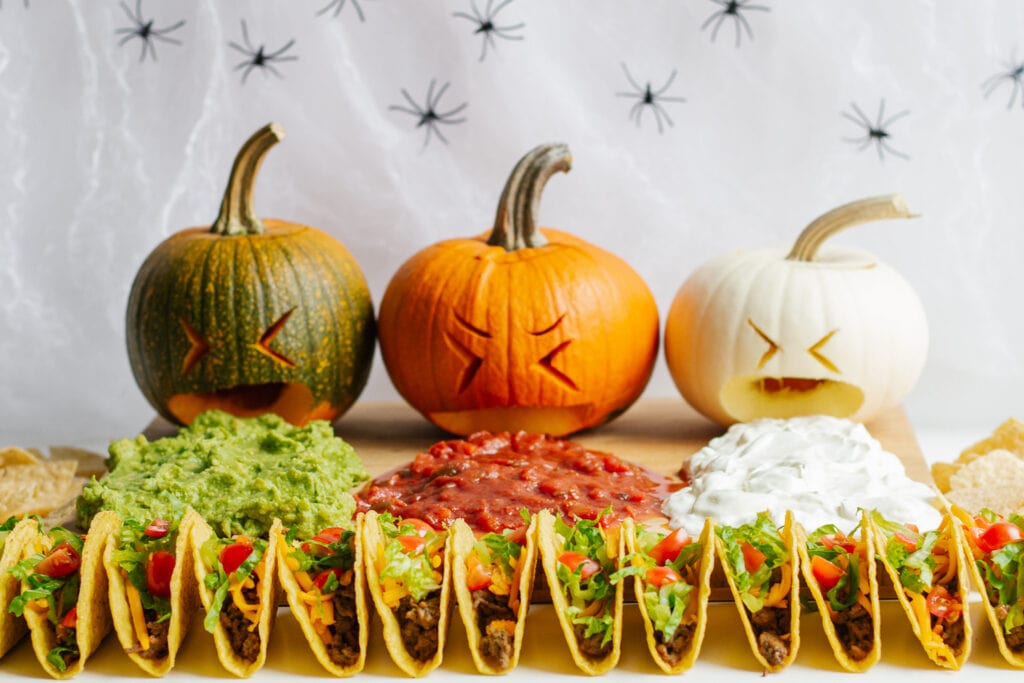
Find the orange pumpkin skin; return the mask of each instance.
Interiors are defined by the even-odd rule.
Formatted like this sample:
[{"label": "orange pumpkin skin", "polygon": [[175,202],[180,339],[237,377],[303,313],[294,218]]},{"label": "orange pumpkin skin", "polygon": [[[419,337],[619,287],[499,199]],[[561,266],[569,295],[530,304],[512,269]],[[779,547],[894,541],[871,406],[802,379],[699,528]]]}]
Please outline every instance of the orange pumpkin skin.
[{"label": "orange pumpkin skin", "polygon": [[651,374],[659,347],[659,320],[655,299],[641,277],[619,257],[568,233],[546,228],[540,229],[546,245],[511,249],[488,244],[488,235],[444,241],[418,252],[401,267],[387,287],[378,314],[378,337],[387,371],[398,392],[428,419],[445,430],[459,434],[520,429],[563,435],[601,424],[625,410],[640,396]]}]

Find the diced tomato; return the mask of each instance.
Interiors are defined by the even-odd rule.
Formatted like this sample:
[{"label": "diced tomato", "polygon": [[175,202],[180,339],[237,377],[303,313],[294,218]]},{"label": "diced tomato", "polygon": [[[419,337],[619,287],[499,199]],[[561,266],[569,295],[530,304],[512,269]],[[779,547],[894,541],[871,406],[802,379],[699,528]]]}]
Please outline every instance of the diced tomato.
[{"label": "diced tomato", "polygon": [[322,530],[309,540],[327,545],[339,542],[344,529],[340,527],[330,527]]},{"label": "diced tomato", "polygon": [[527,526],[521,526],[516,528],[507,534],[506,538],[510,541],[522,546],[526,545],[526,538]]},{"label": "diced tomato", "polygon": [[491,568],[483,564],[475,552],[471,552],[467,559],[467,586],[470,591],[478,590],[486,588],[492,584]]},{"label": "diced tomato", "polygon": [[766,558],[765,554],[744,540],[741,544],[742,553],[746,570],[751,573],[756,572],[764,562]]},{"label": "diced tomato", "polygon": [[669,533],[652,548],[649,554],[658,566],[664,565],[669,563],[675,561],[683,547],[691,543],[690,537],[684,529],[680,527]]},{"label": "diced tomato", "polygon": [[1024,539],[1024,534],[1018,526],[1008,521],[998,521],[993,523],[977,537],[977,543],[979,548],[988,555],[1008,544]]},{"label": "diced tomato", "polygon": [[252,543],[247,540],[239,540],[225,547],[220,551],[219,558],[221,564],[225,572],[230,575],[235,572],[248,557],[252,554],[254,549]]},{"label": "diced tomato", "polygon": [[845,573],[843,569],[821,556],[816,555],[812,557],[811,567],[813,575],[822,591],[826,592],[830,590],[838,583]]},{"label": "diced tomato", "polygon": [[670,567],[663,566],[653,567],[648,569],[645,575],[646,583],[655,587],[660,587],[681,581],[681,576],[674,570]]},{"label": "diced tomato", "polygon": [[65,614],[60,623],[61,626],[69,629],[77,627],[77,606],[72,606],[70,610]]},{"label": "diced tomato", "polygon": [[559,556],[558,562],[568,567],[571,572],[576,573],[578,567],[581,580],[585,581],[601,571],[600,565],[595,561],[578,552],[570,551],[566,551]]},{"label": "diced tomato", "polygon": [[426,540],[420,536],[400,536],[396,539],[403,547],[406,553],[410,555],[416,555],[422,552],[427,544]]},{"label": "diced tomato", "polygon": [[161,538],[166,536],[169,531],[170,526],[170,522],[161,518],[156,518],[143,530],[145,535],[152,538]]},{"label": "diced tomato", "polygon": [[901,532],[895,532],[893,536],[895,540],[903,544],[907,552],[913,552],[917,550],[917,540]]},{"label": "diced tomato", "polygon": [[827,549],[831,549],[835,547],[840,547],[847,553],[852,553],[856,550],[856,545],[854,541],[841,534],[823,536],[819,539],[819,543]]},{"label": "diced tomato", "polygon": [[146,574],[147,588],[151,595],[164,598],[169,598],[171,577],[175,567],[175,558],[170,552],[163,550],[156,550],[150,557],[146,565]]},{"label": "diced tomato", "polygon": [[318,572],[313,579],[313,583],[319,591],[323,591],[324,587],[332,574],[340,581],[341,578],[345,571],[338,567],[332,567]]},{"label": "diced tomato", "polygon": [[959,617],[962,607],[959,600],[952,596],[943,585],[937,584],[931,589],[926,597],[926,605],[929,613],[939,619],[949,621],[954,621]]},{"label": "diced tomato", "polygon": [[429,533],[436,531],[429,523],[417,518],[403,518],[399,524],[399,528],[406,525],[412,525],[416,534],[421,537],[425,537]]},{"label": "diced tomato", "polygon": [[34,572],[53,578],[59,578],[68,576],[78,570],[81,564],[81,556],[69,542],[63,541],[53,548],[34,568]]},{"label": "diced tomato", "polygon": [[909,523],[904,526],[916,534],[920,534],[920,530],[917,525],[912,523]]}]

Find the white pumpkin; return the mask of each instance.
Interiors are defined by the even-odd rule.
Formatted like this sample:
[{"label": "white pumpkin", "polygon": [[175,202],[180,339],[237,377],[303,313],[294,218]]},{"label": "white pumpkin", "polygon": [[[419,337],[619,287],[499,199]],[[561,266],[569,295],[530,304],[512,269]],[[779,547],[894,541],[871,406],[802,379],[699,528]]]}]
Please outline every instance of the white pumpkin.
[{"label": "white pumpkin", "polygon": [[901,275],[864,250],[820,244],[832,234],[854,224],[883,218],[912,217],[900,196],[896,195],[859,200],[823,215],[805,229],[788,255],[784,249],[741,250],[709,261],[690,276],[677,293],[667,318],[664,341],[668,367],[683,397],[702,414],[724,425],[760,418],[820,414],[866,421],[886,409],[900,404],[917,381],[925,361],[928,344],[927,320],[919,297]]}]

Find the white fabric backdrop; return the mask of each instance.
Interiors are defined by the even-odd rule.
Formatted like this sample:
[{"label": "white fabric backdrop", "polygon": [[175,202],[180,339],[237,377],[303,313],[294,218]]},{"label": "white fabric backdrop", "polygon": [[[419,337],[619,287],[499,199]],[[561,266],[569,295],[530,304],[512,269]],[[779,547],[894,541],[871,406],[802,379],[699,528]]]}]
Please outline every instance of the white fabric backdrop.
[{"label": "white fabric backdrop", "polygon": [[[834,206],[862,196],[900,191],[923,219],[861,226],[836,239],[868,249],[905,274],[921,295],[930,318],[932,344],[924,375],[907,404],[915,424],[979,423],[990,428],[1012,413],[1024,418],[1023,195],[1020,182],[1024,103],[1018,66],[1024,59],[1024,5],[1005,3],[790,2],[751,0],[741,12],[753,35],[726,14],[713,41],[715,0],[633,2],[516,0],[501,7],[492,22],[503,29],[481,59],[486,34],[474,33],[472,1],[416,2],[409,0],[246,0],[211,2],[4,0],[0,13],[0,443],[92,443],[137,432],[154,415],[133,382],[125,350],[123,316],[129,287],[140,262],[157,243],[176,230],[213,221],[234,152],[251,131],[273,119],[284,125],[290,136],[269,155],[257,186],[258,213],[317,226],[340,238],[362,263],[377,304],[391,274],[414,251],[443,238],[475,234],[489,226],[505,176],[522,153],[541,141],[565,141],[574,152],[574,171],[551,180],[542,207],[542,224],[572,231],[621,255],[649,281],[664,315],[677,288],[697,264],[732,248],[789,243],[809,219]],[[439,126],[447,145],[393,105],[407,106],[402,89],[421,107],[433,79],[449,86],[435,108],[441,113],[466,103],[461,122]],[[874,124],[882,99],[890,122],[885,156],[846,140],[866,132],[842,115],[856,104]],[[660,88],[675,74],[660,103],[672,126],[644,106],[636,126],[624,64],[638,85]],[[378,355],[364,399],[396,399]],[[243,45],[243,19],[253,53],[284,51],[264,69],[228,43]],[[677,395],[660,359],[647,395]],[[135,12],[153,30],[148,45],[132,33]]]}]

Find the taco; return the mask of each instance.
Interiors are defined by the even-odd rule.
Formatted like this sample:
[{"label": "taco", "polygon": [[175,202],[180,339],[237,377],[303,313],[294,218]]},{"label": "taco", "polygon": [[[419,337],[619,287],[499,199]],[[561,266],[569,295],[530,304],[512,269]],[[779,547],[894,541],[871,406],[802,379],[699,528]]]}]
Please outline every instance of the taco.
[{"label": "taco", "polygon": [[1004,518],[987,509],[975,517],[953,505],[952,512],[963,525],[965,547],[971,554],[970,570],[983,596],[983,603],[1002,655],[1012,666],[1024,668],[1024,516],[1016,513]]},{"label": "taco", "polygon": [[350,676],[362,670],[365,661],[369,630],[362,542],[363,515],[359,516],[344,527],[326,528],[308,539],[299,539],[291,529],[285,535],[283,528],[277,531],[278,575],[292,613],[299,624],[317,660],[331,673],[337,676]]},{"label": "taco", "polygon": [[364,519],[363,536],[368,585],[377,611],[382,621],[385,644],[392,659],[398,667],[411,676],[422,676],[439,666],[442,660],[448,624],[450,585],[450,548],[448,531],[437,531],[418,518],[400,519],[388,514],[369,511]]},{"label": "taco", "polygon": [[794,661],[799,647],[799,557],[797,552],[792,514],[787,512],[784,527],[780,530],[767,512],[761,512],[752,523],[736,527],[717,526],[715,530],[717,553],[754,655],[767,672],[775,672],[783,669]]},{"label": "taco", "polygon": [[876,511],[872,511],[871,518],[877,553],[895,588],[896,595],[927,655],[936,665],[951,669],[959,669],[969,656],[971,645],[971,626],[968,607],[969,580],[956,525],[948,514],[944,514],[938,529],[921,533],[914,526],[888,520]]},{"label": "taco", "polygon": [[691,668],[699,653],[706,628],[708,603],[711,590],[710,576],[714,565],[713,523],[708,519],[698,540],[691,538],[683,528],[661,531],[639,527],[630,518],[624,524],[626,551],[625,566],[613,575],[613,580],[621,580],[629,576],[634,576],[634,590],[644,623],[649,650],[655,662],[665,673],[677,674]]},{"label": "taco", "polygon": [[279,593],[275,568],[277,540],[280,534],[280,522],[275,520],[267,539],[238,535],[220,538],[197,512],[189,510],[180,523],[190,525],[195,574],[201,601],[205,610],[204,628],[213,634],[219,661],[228,672],[244,678],[261,668],[265,661],[270,633],[276,616]]},{"label": "taco", "polygon": [[24,546],[21,560],[10,571],[21,583],[21,593],[13,598],[8,608],[16,616],[24,615],[37,659],[46,672],[55,679],[69,678],[81,672],[88,657],[95,651],[111,627],[107,590],[107,577],[102,564],[103,549],[116,528],[117,520],[113,513],[101,512],[94,517],[85,538],[60,526],[38,532]]},{"label": "taco", "polygon": [[618,570],[624,547],[620,526],[604,527],[601,522],[603,515],[594,520],[580,519],[572,527],[546,509],[537,514],[537,540],[553,606],[573,658],[579,668],[590,675],[604,674],[615,666],[620,656],[622,625],[623,581],[612,584],[612,576]]},{"label": "taco", "polygon": [[151,675],[162,676],[173,668],[177,652],[190,626],[199,601],[194,572],[194,559],[190,544],[192,517],[186,517],[180,525],[158,518],[150,521],[122,520],[118,517],[117,526],[105,548],[103,560],[109,584],[109,599],[114,628],[123,650],[138,666]]},{"label": "taco", "polygon": [[879,599],[874,540],[866,511],[862,513],[861,523],[847,535],[833,525],[823,525],[808,534],[801,525],[796,524],[796,540],[803,577],[821,617],[825,633],[838,663],[845,669],[852,672],[864,672],[879,660],[881,651]]},{"label": "taco", "polygon": [[491,532],[478,537],[462,519],[455,519],[449,530],[451,534],[454,590],[460,614],[466,630],[471,654],[478,671],[485,674],[501,674],[513,670],[518,663],[535,574],[537,554],[536,523],[535,518],[526,526],[497,533]]},{"label": "taco", "polygon": [[10,571],[22,557],[24,546],[33,540],[38,531],[38,523],[32,519],[21,519],[13,515],[0,525],[0,657],[7,653],[24,635],[27,631],[25,620],[9,612],[8,608],[13,598],[21,592],[21,581]]}]

